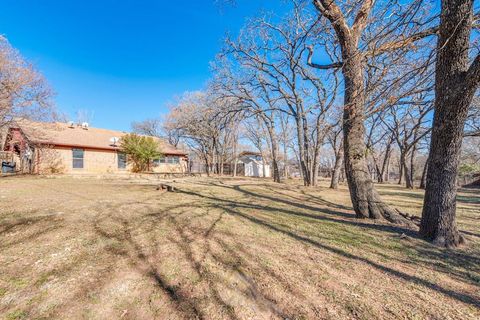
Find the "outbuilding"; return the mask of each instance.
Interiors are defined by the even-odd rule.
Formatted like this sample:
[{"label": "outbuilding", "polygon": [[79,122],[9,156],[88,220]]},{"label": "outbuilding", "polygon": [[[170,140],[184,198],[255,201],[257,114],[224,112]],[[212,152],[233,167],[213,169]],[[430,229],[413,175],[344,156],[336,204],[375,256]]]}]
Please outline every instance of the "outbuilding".
[{"label": "outbuilding", "polygon": [[238,164],[243,167],[241,170],[244,175],[250,177],[271,177],[270,169],[270,165],[266,163],[266,162],[263,158],[263,156],[259,153],[249,151],[245,151],[239,154],[238,160]]}]

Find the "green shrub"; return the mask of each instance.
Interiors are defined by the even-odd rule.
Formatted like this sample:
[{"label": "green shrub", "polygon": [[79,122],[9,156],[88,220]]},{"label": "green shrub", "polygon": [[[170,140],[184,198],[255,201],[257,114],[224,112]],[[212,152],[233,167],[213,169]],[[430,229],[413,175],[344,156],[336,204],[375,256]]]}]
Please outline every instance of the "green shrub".
[{"label": "green shrub", "polygon": [[132,133],[126,135],[121,138],[120,142],[120,146],[123,152],[127,155],[129,160],[131,160],[133,164],[132,169],[133,172],[139,172],[150,171],[152,161],[161,157],[162,155],[158,141],[151,137],[142,136]]}]

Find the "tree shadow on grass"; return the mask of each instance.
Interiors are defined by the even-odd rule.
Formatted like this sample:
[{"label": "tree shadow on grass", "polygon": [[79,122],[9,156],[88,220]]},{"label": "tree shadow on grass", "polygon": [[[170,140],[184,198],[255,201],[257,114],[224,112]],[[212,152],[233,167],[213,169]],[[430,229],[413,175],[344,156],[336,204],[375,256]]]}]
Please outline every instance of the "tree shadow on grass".
[{"label": "tree shadow on grass", "polygon": [[[464,293],[457,292],[413,275],[408,274],[383,265],[364,257],[357,256],[338,248],[328,245],[319,242],[306,236],[300,235],[289,230],[283,226],[281,227],[263,219],[244,213],[237,209],[242,208],[261,209],[265,210],[266,206],[260,207],[249,204],[248,205],[216,197],[206,196],[195,192],[183,190],[178,191],[190,195],[208,199],[217,202],[219,207],[232,216],[236,216],[242,218],[271,230],[278,232],[298,241],[311,245],[317,248],[322,249],[351,260],[367,264],[376,269],[389,274],[399,279],[415,283],[443,294],[456,300],[478,307],[480,307],[480,302],[477,297]],[[267,196],[255,194],[249,191],[243,190],[236,185],[235,190],[246,193],[254,197],[266,198],[274,201],[278,200]],[[464,257],[475,264],[476,257],[467,256]],[[280,211],[283,209],[271,208],[269,210],[276,211]],[[290,214],[299,215],[295,212],[284,210]],[[281,200],[280,202],[284,203],[289,201]],[[301,208],[306,208],[302,204]],[[306,216],[312,217],[310,214]],[[293,206],[298,207],[298,204]],[[340,222],[345,224],[345,221]]]},{"label": "tree shadow on grass", "polygon": [[[239,318],[231,305],[224,300],[218,288],[219,285],[234,291],[239,291],[233,285],[219,279],[204,264],[207,255],[223,265],[228,266],[240,275],[244,272],[238,266],[234,268],[228,265],[228,261],[217,255],[212,254],[211,241],[224,246],[220,239],[214,236],[216,226],[223,219],[224,211],[205,228],[191,226],[192,219],[200,219],[205,220],[214,206],[203,207],[196,203],[189,203],[171,206],[160,212],[151,212],[145,215],[148,219],[138,225],[134,225],[119,217],[113,218],[121,223],[121,229],[113,232],[102,227],[100,222],[95,223],[94,228],[97,233],[104,238],[115,240],[121,244],[121,249],[115,248],[111,249],[112,253],[127,258],[137,271],[155,281],[157,287],[173,302],[177,310],[187,319],[209,319],[208,311],[204,310],[206,299],[214,303],[216,307],[220,308],[222,316],[227,319],[235,320]],[[162,241],[174,244],[178,250],[177,260],[187,262],[191,271],[203,282],[207,284],[207,291],[202,294],[207,296],[199,299],[191,296],[190,292],[182,290],[182,285],[173,285],[166,275],[156,265],[163,259],[156,249],[149,255],[135,239],[131,232],[137,228],[142,228],[149,224],[152,228],[160,223],[166,223],[171,231]],[[240,293],[249,297],[257,304],[268,307],[271,312],[279,317],[284,318],[288,317],[274,302],[262,295],[260,291],[252,284],[248,284],[248,292]],[[193,240],[204,243],[204,250],[199,260],[195,255],[192,246]],[[182,217],[196,208],[206,209],[204,213]],[[235,259],[239,259],[232,251],[228,251]],[[141,235],[150,231],[141,229]],[[153,248],[158,248],[156,243]],[[244,274],[245,279],[249,278]]]},{"label": "tree shadow on grass", "polygon": [[178,311],[182,313],[185,317],[195,319],[205,319],[194,302],[189,300],[187,296],[179,292],[178,288],[168,283],[164,275],[161,274],[154,265],[150,263],[146,254],[144,254],[142,248],[133,240],[130,230],[130,225],[126,220],[116,217],[115,220],[120,221],[122,226],[120,231],[115,232],[111,232],[102,228],[98,220],[94,225],[94,229],[97,233],[99,235],[107,239],[114,239],[122,245],[120,249],[114,248],[108,248],[112,254],[122,256],[128,259],[133,266],[141,273],[155,281],[156,285],[175,305]]},{"label": "tree shadow on grass", "polygon": [[[362,228],[367,228],[401,235],[402,234],[408,235],[409,237],[416,238],[420,237],[415,230],[392,224],[378,224],[362,222],[358,219],[355,220],[354,214],[326,208],[320,208],[303,203],[299,203],[279,197],[275,197],[253,192],[245,189],[245,185],[236,185],[232,187],[223,185],[215,185],[218,187],[228,188],[240,192],[249,197],[267,200],[275,203],[279,203],[296,208],[327,214],[328,216],[310,214],[281,208],[264,205],[254,205],[251,203],[243,204],[254,208],[255,209],[277,212],[281,212],[286,214],[318,220],[322,220],[351,225]],[[223,199],[219,200],[229,202],[234,205],[242,205],[242,203],[238,201],[231,201]],[[211,199],[218,200],[220,199],[212,196]],[[339,205],[338,207],[344,210],[344,206]],[[298,201],[305,201],[302,199],[294,199]],[[328,204],[328,201],[324,201],[323,204]],[[342,219],[333,218],[334,216],[341,218]],[[287,196],[289,195],[282,194],[282,196]]]},{"label": "tree shadow on grass", "polygon": [[50,233],[61,228],[62,226],[63,219],[55,215],[31,215],[29,216],[5,221],[0,224],[0,237],[5,236],[11,232],[16,232],[15,237],[7,238],[8,241],[0,241],[0,248],[9,248],[21,243],[24,243],[35,240],[43,235]]},{"label": "tree shadow on grass", "polygon": [[38,223],[42,222],[45,220],[50,219],[54,216],[52,215],[35,215],[36,212],[31,213],[28,213],[28,217],[24,217],[5,220],[0,223],[0,235],[2,235],[11,231],[12,229],[21,227],[26,226],[31,226]]}]

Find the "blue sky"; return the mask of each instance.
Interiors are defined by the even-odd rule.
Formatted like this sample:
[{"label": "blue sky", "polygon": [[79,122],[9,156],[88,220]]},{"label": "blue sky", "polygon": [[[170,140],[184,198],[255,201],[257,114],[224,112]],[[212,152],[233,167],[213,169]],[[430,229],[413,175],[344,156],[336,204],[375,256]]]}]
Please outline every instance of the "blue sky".
[{"label": "blue sky", "polygon": [[201,89],[210,76],[209,63],[221,47],[222,39],[228,31],[233,35],[241,28],[246,19],[262,11],[284,11],[282,0],[237,0],[235,5],[220,4],[215,0],[178,1],[158,0],[96,0],[75,1],[57,0],[3,0],[0,12],[0,33],[7,37],[11,43],[16,48],[43,73],[57,94],[55,101],[58,109],[74,119],[77,110],[87,110],[94,115],[91,121],[93,126],[129,131],[131,122],[157,116],[168,111],[167,104],[183,92]]}]

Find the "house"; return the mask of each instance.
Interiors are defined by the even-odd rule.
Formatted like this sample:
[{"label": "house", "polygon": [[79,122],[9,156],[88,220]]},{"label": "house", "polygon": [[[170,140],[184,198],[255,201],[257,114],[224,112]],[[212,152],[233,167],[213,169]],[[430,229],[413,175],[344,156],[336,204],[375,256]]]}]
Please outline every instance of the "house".
[{"label": "house", "polygon": [[259,153],[248,151],[244,151],[239,154],[238,161],[239,167],[237,170],[241,174],[251,177],[271,177],[270,169],[270,165],[265,163],[261,154]]},{"label": "house", "polygon": [[[118,131],[89,127],[87,123],[80,124],[55,122],[55,123],[38,122],[19,120],[9,126],[5,143],[0,158],[13,158],[13,165],[16,171],[35,173],[60,173],[77,174],[88,173],[92,174],[105,173],[120,173],[129,172],[131,166],[126,155],[120,151],[119,141],[127,132]],[[185,173],[187,169],[187,154],[171,145],[166,141],[155,137],[159,144],[163,157],[154,161],[152,168],[154,172],[163,173]],[[10,161],[8,165],[13,166]]]}]

